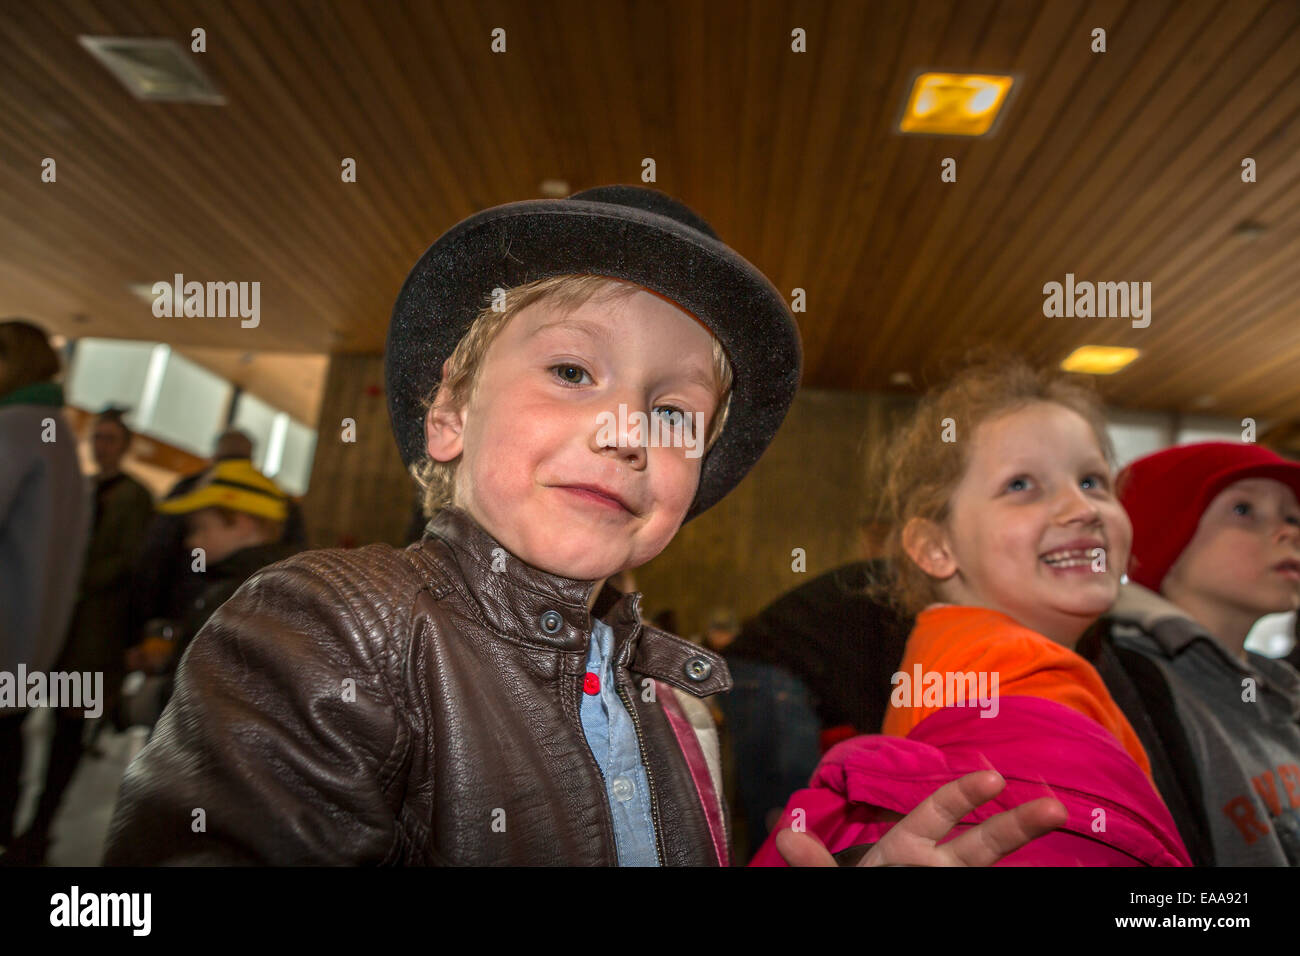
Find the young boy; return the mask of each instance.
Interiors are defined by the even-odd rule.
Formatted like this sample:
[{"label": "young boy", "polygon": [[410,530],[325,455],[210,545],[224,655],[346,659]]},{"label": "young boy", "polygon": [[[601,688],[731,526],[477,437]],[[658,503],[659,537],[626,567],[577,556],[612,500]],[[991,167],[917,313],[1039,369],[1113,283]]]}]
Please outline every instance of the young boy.
[{"label": "young boy", "polygon": [[801,354],[795,324],[780,294],[687,208],[652,190],[607,186],[563,200],[514,203],[472,216],[439,239],[416,264],[395,305],[386,354],[390,414],[404,459],[429,483],[435,512],[422,542],[403,552],[380,544],[349,551],[311,551],[254,575],[208,622],[179,669],[175,694],[151,741],[125,775],[105,863],[715,864],[729,861],[713,729],[697,699],[731,687],[722,658],[638,622],[639,596],[601,590],[604,579],[654,558],[683,523],[711,506],[744,476],[772,438],[798,387]]},{"label": "young boy", "polygon": [[1290,665],[1244,650],[1247,633],[1261,616],[1300,608],[1300,467],[1254,444],[1210,442],[1167,449],[1131,463],[1116,483],[1135,532],[1129,578],[1108,617],[1097,666],[1143,740],[1157,779],[1195,861],[1202,865],[1298,865],[1300,855],[1300,677]]},{"label": "young boy", "polygon": [[[800,344],[792,316],[778,291],[685,206],[651,189],[611,185],[559,200],[520,202],[483,211],[448,231],[419,260],[398,297],[386,349],[389,415],[404,459],[427,488],[425,537],[402,552],[384,545],[307,553],[256,574],[208,622],[179,668],[176,693],[150,743],[126,772],[105,863],[725,865],[730,861],[714,729],[700,698],[730,689],[730,677],[719,655],[639,622],[639,594],[622,594],[602,582],[659,555],[681,525],[722,499],[756,461],[783,420],[800,378]],[[992,792],[984,779],[923,804],[922,829]],[[1031,813],[1002,820],[981,846],[1021,842],[1055,822]],[[824,849],[794,840],[800,861],[828,863]]]},{"label": "young boy", "polygon": [[[167,514],[184,515],[186,527],[185,547],[202,551],[204,584],[179,621],[166,622],[169,637],[150,636],[127,652],[127,666],[159,674],[173,669],[194,637],[211,616],[255,571],[293,555],[295,548],[281,541],[288,514],[288,496],[272,481],[256,470],[248,459],[223,459],[203,474],[188,493],[161,501],[155,510]],[[160,698],[164,706],[172,691],[169,681]]]}]

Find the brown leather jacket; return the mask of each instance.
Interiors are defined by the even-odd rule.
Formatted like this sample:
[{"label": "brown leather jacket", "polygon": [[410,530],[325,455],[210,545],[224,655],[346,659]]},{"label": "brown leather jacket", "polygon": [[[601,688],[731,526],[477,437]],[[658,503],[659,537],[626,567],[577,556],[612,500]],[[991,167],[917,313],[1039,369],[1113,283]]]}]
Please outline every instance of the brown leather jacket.
[{"label": "brown leather jacket", "polygon": [[[173,698],[148,744],[127,770],[111,829],[104,864],[537,864],[614,865],[617,861],[611,816],[602,774],[586,742],[579,715],[590,629],[587,604],[592,584],[544,573],[513,558],[461,509],[443,509],[431,522],[422,541],[401,551],[385,545],[307,552],[256,573],[216,612],[185,653]],[[667,865],[716,865],[727,860],[727,832],[716,757],[716,736],[700,698],[732,687],[723,658],[638,621],[639,594],[619,595],[593,609],[614,630],[617,691],[632,714],[648,776],[660,863]]]}]

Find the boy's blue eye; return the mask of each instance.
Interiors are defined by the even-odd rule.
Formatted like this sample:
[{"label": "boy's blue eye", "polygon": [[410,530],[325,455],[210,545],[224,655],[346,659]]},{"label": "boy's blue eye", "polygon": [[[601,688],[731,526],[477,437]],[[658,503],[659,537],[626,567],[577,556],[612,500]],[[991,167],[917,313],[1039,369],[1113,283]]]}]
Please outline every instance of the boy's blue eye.
[{"label": "boy's blue eye", "polygon": [[1028,479],[1022,477],[1018,477],[1011,480],[1006,486],[1007,490],[1013,491],[1022,490],[1028,487]]},{"label": "boy's blue eye", "polygon": [[1243,502],[1238,502],[1233,507],[1233,513],[1244,516],[1249,514],[1251,510],[1250,504]]},{"label": "boy's blue eye", "polygon": [[[589,376],[585,369],[580,366],[570,364],[552,366],[549,370],[557,374],[558,377],[567,384],[572,385],[578,385],[585,384],[583,380],[585,378],[589,381]],[[577,378],[570,377],[572,373],[576,373]]]},{"label": "boy's blue eye", "polygon": [[1108,483],[1103,476],[1097,474],[1093,474],[1085,477],[1081,483],[1090,483],[1090,489],[1105,489]]},{"label": "boy's blue eye", "polygon": [[686,413],[677,407],[671,406],[663,405],[657,407],[656,411],[661,413],[661,416],[666,424],[674,428],[681,427],[686,421]]}]

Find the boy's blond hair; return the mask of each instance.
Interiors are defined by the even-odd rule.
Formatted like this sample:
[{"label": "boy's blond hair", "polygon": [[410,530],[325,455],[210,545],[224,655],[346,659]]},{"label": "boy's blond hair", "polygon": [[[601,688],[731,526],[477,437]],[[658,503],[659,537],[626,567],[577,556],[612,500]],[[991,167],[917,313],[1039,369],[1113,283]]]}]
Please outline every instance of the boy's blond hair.
[{"label": "boy's blond hair", "polygon": [[[496,312],[490,304],[481,310],[448,359],[444,376],[420,405],[426,417],[441,385],[447,385],[450,406],[457,409],[465,407],[473,398],[484,358],[493,341],[516,315],[528,306],[544,301],[557,311],[572,312],[592,300],[620,301],[642,290],[642,286],[600,275],[562,275],[526,283],[504,291],[505,309]],[[409,469],[422,490],[422,510],[426,518],[453,502],[456,470],[459,458],[449,462],[434,461],[426,452]],[[719,410],[713,415],[707,430],[705,452],[712,448],[724,427],[729,409],[733,374],[720,340],[712,336],[713,358]]]}]

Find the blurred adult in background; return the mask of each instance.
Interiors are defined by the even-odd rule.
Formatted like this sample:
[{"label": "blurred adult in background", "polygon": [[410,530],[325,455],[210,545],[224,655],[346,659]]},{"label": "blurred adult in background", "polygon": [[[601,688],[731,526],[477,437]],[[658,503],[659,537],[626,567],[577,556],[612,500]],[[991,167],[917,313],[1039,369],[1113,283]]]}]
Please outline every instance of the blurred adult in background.
[{"label": "blurred adult in background", "polygon": [[[59,358],[41,329],[25,320],[0,321],[0,670],[16,675],[20,662],[30,671],[48,672],[62,649],[76,595],[90,514],[86,485],[78,463],[75,433],[64,417],[62,387],[54,381],[60,370]],[[23,753],[21,726],[28,712],[0,704],[0,846],[12,843]]]},{"label": "blurred adult in background", "polygon": [[[741,627],[740,635],[728,643],[724,652],[734,681],[733,690],[721,700],[734,772],[732,799],[738,815],[736,861],[746,860],[763,842],[793,792],[805,787],[823,752],[841,740],[858,734],[879,732],[910,630],[910,622],[871,597],[870,586],[880,578],[886,563],[878,559],[855,562],[833,570],[780,597]],[[863,551],[870,556],[878,545],[872,527],[864,525]]]},{"label": "blurred adult in background", "polygon": [[733,643],[740,631],[740,625],[736,614],[731,608],[719,607],[712,610],[704,632],[701,639],[702,644],[712,650],[722,653]]},{"label": "blurred adult in background", "polygon": [[[93,419],[92,451],[99,472],[95,477],[92,502],[91,532],[66,642],[53,670],[64,672],[103,674],[103,714],[111,714],[116,705],[125,671],[124,658],[128,637],[132,569],[153,513],[153,497],[143,485],[122,471],[121,464],[133,437],[120,409],[108,408]],[[50,826],[82,755],[86,719],[84,709],[58,710],[44,788],[31,828],[16,840],[6,855],[10,863],[42,863],[48,848]]]},{"label": "blurred adult in background", "polygon": [[674,609],[669,608],[657,612],[651,619],[652,625],[660,629],[673,634],[679,634],[676,612]]}]

